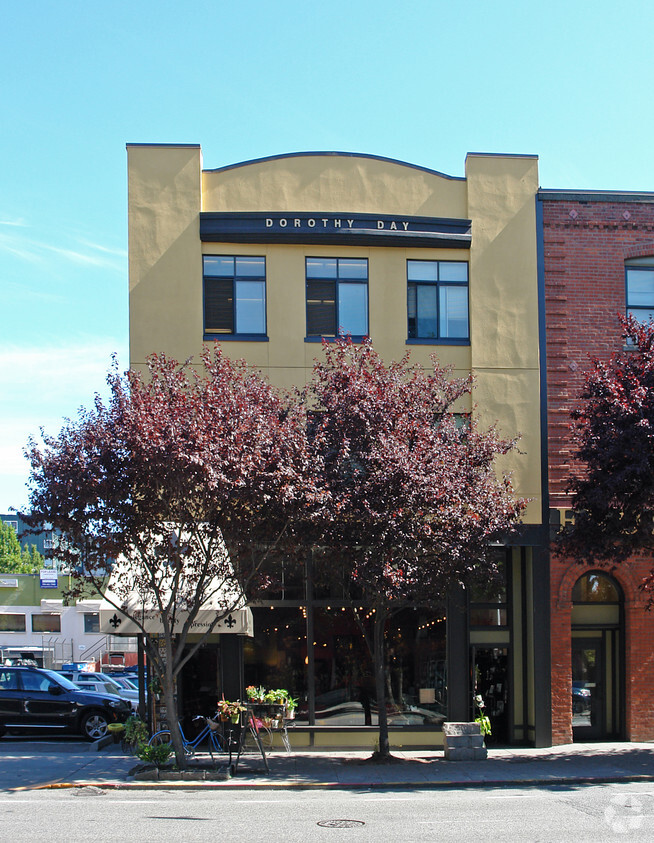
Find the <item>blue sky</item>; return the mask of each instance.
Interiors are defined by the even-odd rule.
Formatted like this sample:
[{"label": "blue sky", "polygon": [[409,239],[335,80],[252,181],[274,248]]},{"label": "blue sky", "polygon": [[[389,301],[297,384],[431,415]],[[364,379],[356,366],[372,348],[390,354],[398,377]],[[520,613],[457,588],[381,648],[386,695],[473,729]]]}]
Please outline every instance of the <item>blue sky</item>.
[{"label": "blue sky", "polygon": [[124,369],[128,361],[126,170],[126,142],[201,143],[205,167],[213,168],[256,157],[303,150],[341,150],[382,155],[462,176],[467,151],[539,154],[541,186],[553,188],[654,190],[651,32],[654,26],[654,3],[576,2],[409,2],[295,2],[170,0],[26,0],[20,3],[2,0],[0,36],[0,155],[0,513],[26,504],[27,465],[21,450],[41,426],[53,434],[101,389],[115,351]]}]

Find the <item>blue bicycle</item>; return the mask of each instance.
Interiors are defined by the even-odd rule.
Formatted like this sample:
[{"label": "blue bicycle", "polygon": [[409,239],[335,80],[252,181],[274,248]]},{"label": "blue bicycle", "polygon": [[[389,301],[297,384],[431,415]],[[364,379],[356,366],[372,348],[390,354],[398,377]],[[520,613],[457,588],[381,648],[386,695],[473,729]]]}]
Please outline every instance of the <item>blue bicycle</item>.
[{"label": "blue bicycle", "polygon": [[[192,756],[206,740],[209,752],[213,760],[213,753],[222,754],[227,751],[224,745],[219,723],[211,718],[198,715],[192,721],[205,720],[205,726],[195,738],[189,739],[185,736],[181,724],[177,723],[182,740],[184,751],[187,756]],[[163,729],[154,733],[149,741],[149,745],[156,746],[165,744],[172,745],[172,737],[169,729]]]}]

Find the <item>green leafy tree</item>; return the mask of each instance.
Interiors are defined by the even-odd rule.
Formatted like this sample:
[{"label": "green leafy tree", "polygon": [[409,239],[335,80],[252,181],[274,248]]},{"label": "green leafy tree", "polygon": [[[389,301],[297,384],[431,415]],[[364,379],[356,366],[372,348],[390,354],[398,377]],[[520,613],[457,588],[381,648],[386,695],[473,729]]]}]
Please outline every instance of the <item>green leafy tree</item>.
[{"label": "green leafy tree", "polygon": [[0,521],[0,573],[36,573],[43,565],[43,557],[33,544],[28,547],[21,547],[17,534],[13,526]]}]

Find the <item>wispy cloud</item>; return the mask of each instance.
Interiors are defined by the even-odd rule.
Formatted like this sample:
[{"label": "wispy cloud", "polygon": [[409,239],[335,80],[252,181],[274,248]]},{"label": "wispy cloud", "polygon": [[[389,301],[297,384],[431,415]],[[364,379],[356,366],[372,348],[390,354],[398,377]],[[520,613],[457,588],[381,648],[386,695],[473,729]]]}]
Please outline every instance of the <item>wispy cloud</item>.
[{"label": "wispy cloud", "polygon": [[[55,255],[65,261],[81,265],[98,267],[118,271],[124,271],[126,255],[125,250],[113,248],[81,239],[75,239],[70,247],[59,242],[50,242],[15,231],[7,232],[0,230],[0,250],[31,263],[51,264],[51,255]],[[22,222],[10,221],[1,224],[12,229],[18,229],[26,227]]]},{"label": "wispy cloud", "polygon": [[103,253],[109,254],[126,259],[128,254],[126,249],[111,248],[100,244],[81,239],[79,240],[80,244]]},{"label": "wispy cloud", "polygon": [[60,292],[58,288],[52,289],[35,289],[28,283],[3,279],[3,292],[6,300],[18,295],[36,302],[42,302],[51,303],[64,301],[66,297]]}]

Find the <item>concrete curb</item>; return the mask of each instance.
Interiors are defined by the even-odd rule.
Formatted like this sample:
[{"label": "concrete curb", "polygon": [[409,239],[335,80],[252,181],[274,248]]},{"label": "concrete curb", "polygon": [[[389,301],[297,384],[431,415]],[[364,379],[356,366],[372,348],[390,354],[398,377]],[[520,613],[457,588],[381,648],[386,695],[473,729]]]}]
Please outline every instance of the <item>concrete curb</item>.
[{"label": "concrete curb", "polygon": [[250,781],[238,782],[233,779],[223,781],[217,780],[194,781],[190,780],[134,781],[117,781],[111,782],[87,781],[59,782],[40,785],[11,788],[10,792],[31,790],[70,789],[92,787],[97,789],[118,790],[124,789],[145,790],[159,789],[203,790],[229,789],[234,790],[358,790],[362,789],[371,790],[389,789],[398,790],[409,790],[496,788],[529,788],[551,786],[593,785],[626,782],[654,782],[654,775],[644,774],[635,774],[620,776],[553,777],[546,779],[505,779],[479,780],[405,781],[383,782],[378,781],[344,782],[332,782]]}]

